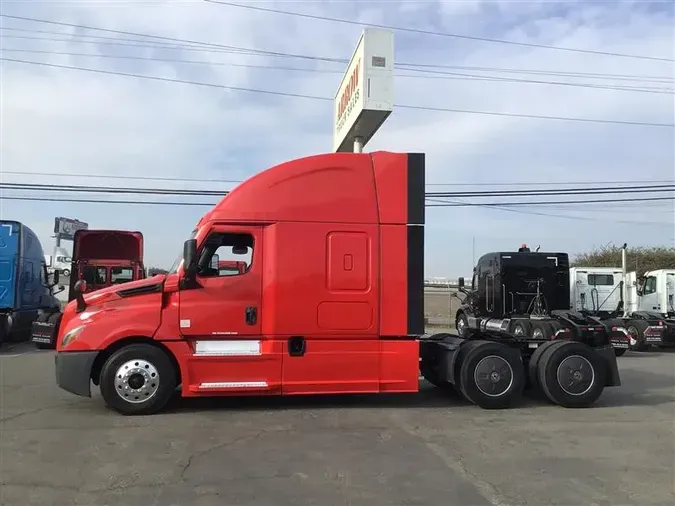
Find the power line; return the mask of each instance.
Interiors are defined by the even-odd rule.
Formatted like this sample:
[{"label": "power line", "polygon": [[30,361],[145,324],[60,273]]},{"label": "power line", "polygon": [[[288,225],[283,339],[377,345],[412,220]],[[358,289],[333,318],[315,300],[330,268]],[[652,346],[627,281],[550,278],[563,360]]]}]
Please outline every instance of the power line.
[{"label": "power line", "polygon": [[[529,210],[515,209],[507,207],[493,206],[486,206],[487,209],[530,215],[565,219],[569,219],[585,221],[605,222],[610,221],[614,223],[648,225],[659,225],[657,226],[671,225],[670,223],[658,222],[650,222],[630,220],[619,220],[614,217],[610,220],[601,218],[585,216],[579,216],[563,214],[552,214]],[[434,199],[427,199],[432,201],[441,202]],[[436,207],[446,207],[444,206],[433,206]],[[582,212],[586,212],[589,210],[585,210]]]},{"label": "power line", "polygon": [[51,191],[85,193],[135,194],[185,196],[212,196],[221,197],[229,193],[229,190],[195,190],[173,189],[133,188],[96,187],[69,185],[21,184],[23,183],[0,183],[0,189],[11,190],[40,191]]},{"label": "power line", "polygon": [[[398,78],[406,78],[432,80],[477,80],[518,84],[530,84],[575,87],[613,91],[635,92],[674,95],[675,90],[664,88],[610,85],[586,83],[577,83],[526,79],[447,72],[434,72],[441,75],[411,74],[396,74]],[[163,62],[168,63],[195,64],[202,65],[251,68],[271,70],[296,71],[314,73],[328,73],[342,75],[343,71],[320,69],[284,67],[261,65],[241,64],[226,62],[220,62],[149,57],[129,55],[118,55],[83,53],[62,51],[4,48],[0,48],[0,51],[7,52],[39,54],[49,54],[69,56],[130,60]],[[406,69],[417,72],[433,72],[424,70]]]},{"label": "power line", "polygon": [[[195,202],[148,201],[124,200],[77,199],[67,198],[35,197],[2,196],[3,200],[54,202],[74,203],[105,204],[142,205],[165,205],[178,206],[201,207],[212,207],[217,203]],[[556,218],[581,219],[591,221],[609,221],[590,217],[581,217],[557,214],[553,215],[534,211],[527,211],[509,208],[494,206],[486,206],[493,209],[524,214],[546,216]],[[669,223],[617,220],[614,218],[610,220],[614,223],[636,224],[645,225],[672,225]],[[427,204],[426,207],[448,207],[444,205],[436,206]],[[487,204],[477,204],[481,207]]]},{"label": "power line", "polygon": [[[87,68],[24,60],[12,59],[0,56],[0,60],[9,62],[96,73],[107,75],[113,75],[168,82],[224,89],[289,97],[327,101],[332,102],[332,98],[285,92],[238,87],[217,84],[155,76]],[[493,111],[484,111],[448,108],[400,104],[395,104],[396,108],[437,112],[445,112],[465,114],[472,114],[530,119],[537,119],[591,123],[614,124],[637,126],[644,126],[664,128],[674,128],[675,124],[656,123],[620,120],[612,120],[588,118],[538,115],[519,113],[509,113]]]},{"label": "power line", "polygon": [[69,177],[88,178],[119,179],[158,181],[197,182],[212,183],[239,183],[244,180],[214,179],[186,178],[174,177],[163,177],[141,176],[122,175],[100,174],[57,173],[45,172],[35,172],[13,171],[0,170],[0,177],[4,174],[31,176]]},{"label": "power line", "polygon": [[[218,179],[190,178],[159,176],[141,176],[110,174],[95,174],[36,172],[16,171],[0,170],[0,177],[4,174],[28,176],[68,177],[87,178],[119,179],[161,181],[192,182],[217,183],[240,183],[244,180]],[[536,182],[531,181],[513,182],[442,183],[426,183],[426,186],[542,186],[547,185],[551,186],[560,185],[599,185],[608,184],[607,180],[601,181],[582,181]],[[609,182],[613,184],[653,184],[666,183],[675,184],[675,179],[665,179],[661,180],[614,180]]]},{"label": "power line", "polygon": [[44,197],[30,197],[2,196],[3,201],[4,200],[36,201],[53,202],[86,203],[107,204],[120,204],[143,205],[162,205],[185,206],[207,206],[211,207],[215,205],[215,202],[208,203],[202,202],[182,202],[160,201],[144,201],[122,200],[79,199],[60,198]]},{"label": "power line", "polygon": [[510,190],[496,190],[465,192],[443,192],[429,193],[428,195],[434,197],[488,197],[531,196],[554,195],[585,195],[611,193],[640,193],[663,192],[670,192],[675,191],[675,185],[644,185],[646,186],[610,187],[580,188],[544,189]]},{"label": "power line", "polygon": [[[481,197],[521,197],[575,195],[617,194],[626,193],[650,193],[675,192],[675,185],[646,185],[644,186],[619,187],[574,188],[554,189],[518,190],[508,190],[465,192],[430,192],[425,194],[426,198]],[[90,193],[139,194],[157,195],[212,196],[222,196],[230,190],[178,189],[165,188],[161,189],[129,187],[102,187],[78,185],[65,185],[34,183],[12,183],[0,182],[0,189],[15,190],[42,191],[83,192]]]},{"label": "power line", "polygon": [[[70,185],[29,184],[15,183],[0,183],[0,189],[10,190],[39,191],[50,191],[86,193],[133,194],[187,196],[210,196],[221,197],[229,193],[229,190],[201,190],[167,189],[136,188],[122,187],[98,187]],[[424,197],[439,204],[430,204],[431,207],[438,206],[520,206],[543,205],[558,205],[602,203],[659,201],[666,200],[675,201],[675,197],[647,197],[623,199],[588,200],[572,200],[540,201],[472,203],[457,200],[451,201],[441,201],[440,198],[448,198],[453,194],[433,193],[426,193]],[[511,194],[510,197],[530,197],[537,194]],[[476,196],[493,196],[495,195],[481,194]],[[675,191],[674,187],[663,191]],[[576,193],[576,195],[585,195],[589,193]],[[555,193],[546,195],[559,195],[563,193]],[[644,189],[641,191],[658,191],[654,190]],[[607,193],[615,193],[610,189]]]},{"label": "power line", "polygon": [[[265,50],[198,41],[151,34],[118,30],[71,23],[60,22],[42,19],[0,14],[0,16],[15,19],[105,32],[144,38],[158,39],[154,44],[166,44],[162,46],[153,46],[141,45],[137,46],[162,49],[196,50],[205,52],[244,53],[252,55],[296,58],[333,63],[348,63],[348,59],[332,57],[305,55]],[[598,79],[618,79],[640,81],[674,82],[673,77],[663,76],[646,76],[623,74],[611,74],[563,71],[550,71],[542,70],[501,68],[439,64],[408,63],[398,62],[397,66],[413,68],[403,68],[402,70],[422,71],[421,68],[435,68],[529,74],[540,75],[553,75],[563,77],[582,77]],[[144,43],[148,40],[129,39],[83,34],[70,34],[52,31],[31,29],[31,30],[0,26],[0,30],[9,30],[70,36],[70,39],[37,38],[33,37],[5,36],[7,38],[26,38],[36,40],[48,40],[64,42],[71,42],[94,43],[94,41],[73,40],[73,37],[85,37],[104,40],[114,41],[113,45],[122,45],[129,46],[129,44],[119,44],[119,40],[137,43]],[[173,42],[174,46],[167,46],[168,42]]]},{"label": "power line", "polygon": [[[242,51],[251,51],[249,49],[221,44],[205,42],[188,39],[177,38],[152,34],[144,34],[135,32],[105,28],[95,27],[88,25],[61,22],[36,18],[17,16],[4,14],[0,14],[0,17],[55,25],[85,29],[132,36],[150,38],[164,41],[185,43],[193,46]],[[254,52],[271,56],[291,56],[297,58],[316,60],[322,59],[318,57],[310,57],[303,55],[293,55],[289,53],[282,53],[273,51],[253,50]],[[340,58],[341,63],[347,61]],[[335,61],[329,59],[325,61]]]},{"label": "power line", "polygon": [[512,202],[480,203],[448,202],[436,204],[429,204],[428,207],[454,207],[477,206],[520,206],[543,205],[555,205],[578,204],[602,204],[607,203],[630,202],[665,201],[675,201],[675,197],[644,197],[640,198],[614,199],[592,200],[579,200],[557,201]]},{"label": "power line", "polygon": [[285,92],[274,91],[224,85],[219,84],[177,79],[155,76],[150,76],[132,73],[125,73],[121,72],[62,65],[43,62],[38,62],[23,60],[19,60],[0,57],[0,60],[16,63],[36,65],[63,69],[83,71],[108,75],[124,76],[157,81],[171,82],[185,84],[238,91],[257,93],[280,96],[328,101],[332,101],[332,98]]},{"label": "power line", "polygon": [[334,17],[314,15],[250,5],[245,5],[217,0],[205,0],[206,2],[244,9],[285,15],[352,25],[363,26],[428,35],[504,44],[535,48],[571,52],[628,58],[633,58],[669,62],[675,62],[675,60],[668,58],[611,52],[566,47],[516,41],[458,34],[446,32],[441,32],[375,23],[364,22]]}]

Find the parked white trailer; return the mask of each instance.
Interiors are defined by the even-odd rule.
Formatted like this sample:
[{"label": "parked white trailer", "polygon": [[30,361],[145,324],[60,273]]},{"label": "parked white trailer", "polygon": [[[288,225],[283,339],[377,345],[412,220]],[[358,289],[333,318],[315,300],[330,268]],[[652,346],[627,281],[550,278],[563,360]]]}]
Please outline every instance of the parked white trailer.
[{"label": "parked white trailer", "polygon": [[627,277],[626,281],[627,287],[627,309],[632,312],[639,311],[646,311],[659,313],[664,317],[670,319],[675,319],[675,269],[658,269],[660,270],[648,271],[642,276],[638,276],[635,271],[627,273]]}]

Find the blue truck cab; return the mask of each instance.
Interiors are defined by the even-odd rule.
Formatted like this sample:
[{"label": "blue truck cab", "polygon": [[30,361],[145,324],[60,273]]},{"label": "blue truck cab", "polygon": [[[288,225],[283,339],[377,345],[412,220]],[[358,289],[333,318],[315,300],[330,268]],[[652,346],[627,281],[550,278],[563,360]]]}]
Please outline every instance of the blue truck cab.
[{"label": "blue truck cab", "polygon": [[54,295],[53,289],[58,281],[58,274],[54,275],[53,284],[49,279],[42,246],[36,234],[28,227],[20,222],[8,220],[0,220],[0,344],[4,341],[29,339],[33,322],[42,314],[60,313],[60,303]]}]

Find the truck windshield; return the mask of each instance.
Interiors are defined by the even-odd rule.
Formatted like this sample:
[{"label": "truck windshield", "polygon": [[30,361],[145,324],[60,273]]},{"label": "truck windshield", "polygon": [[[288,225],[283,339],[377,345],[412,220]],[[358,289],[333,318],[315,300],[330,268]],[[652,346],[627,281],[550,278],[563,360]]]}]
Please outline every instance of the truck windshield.
[{"label": "truck windshield", "polygon": [[[169,274],[173,274],[177,272],[179,266],[183,258],[183,252],[181,251],[178,256],[169,270]],[[194,229],[190,235],[189,239],[193,239],[195,238],[197,233],[197,229]]]}]

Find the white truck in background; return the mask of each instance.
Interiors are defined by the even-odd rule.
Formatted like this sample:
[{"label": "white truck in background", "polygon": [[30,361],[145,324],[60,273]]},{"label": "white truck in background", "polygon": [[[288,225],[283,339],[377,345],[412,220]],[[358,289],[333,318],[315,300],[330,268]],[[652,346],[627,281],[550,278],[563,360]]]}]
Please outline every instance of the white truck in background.
[{"label": "white truck in background", "polygon": [[52,255],[44,255],[45,261],[50,274],[57,270],[59,271],[61,275],[68,277],[70,275],[72,259],[66,250],[62,248],[55,248],[55,249]]},{"label": "white truck in background", "polygon": [[622,269],[613,267],[570,267],[570,292],[571,309],[582,312],[589,311],[593,313],[622,311],[621,306],[622,290],[621,292]]},{"label": "white truck in background", "polygon": [[[609,267],[570,267],[570,305],[572,309],[588,315],[605,325],[625,329],[629,339],[629,349],[636,351],[645,351],[652,345],[661,346],[675,344],[675,322],[668,319],[668,310],[664,310],[672,300],[675,289],[675,270],[660,270],[646,273],[641,286],[635,272],[625,272],[625,244],[622,256],[623,268]],[[667,273],[673,273],[669,279]],[[617,350],[619,355],[625,353]]]},{"label": "white truck in background", "polygon": [[664,318],[675,320],[675,269],[661,269],[645,272],[643,276],[638,276],[635,271],[627,273],[626,281],[627,287],[627,309],[632,312],[639,311],[646,311],[660,313]]}]

